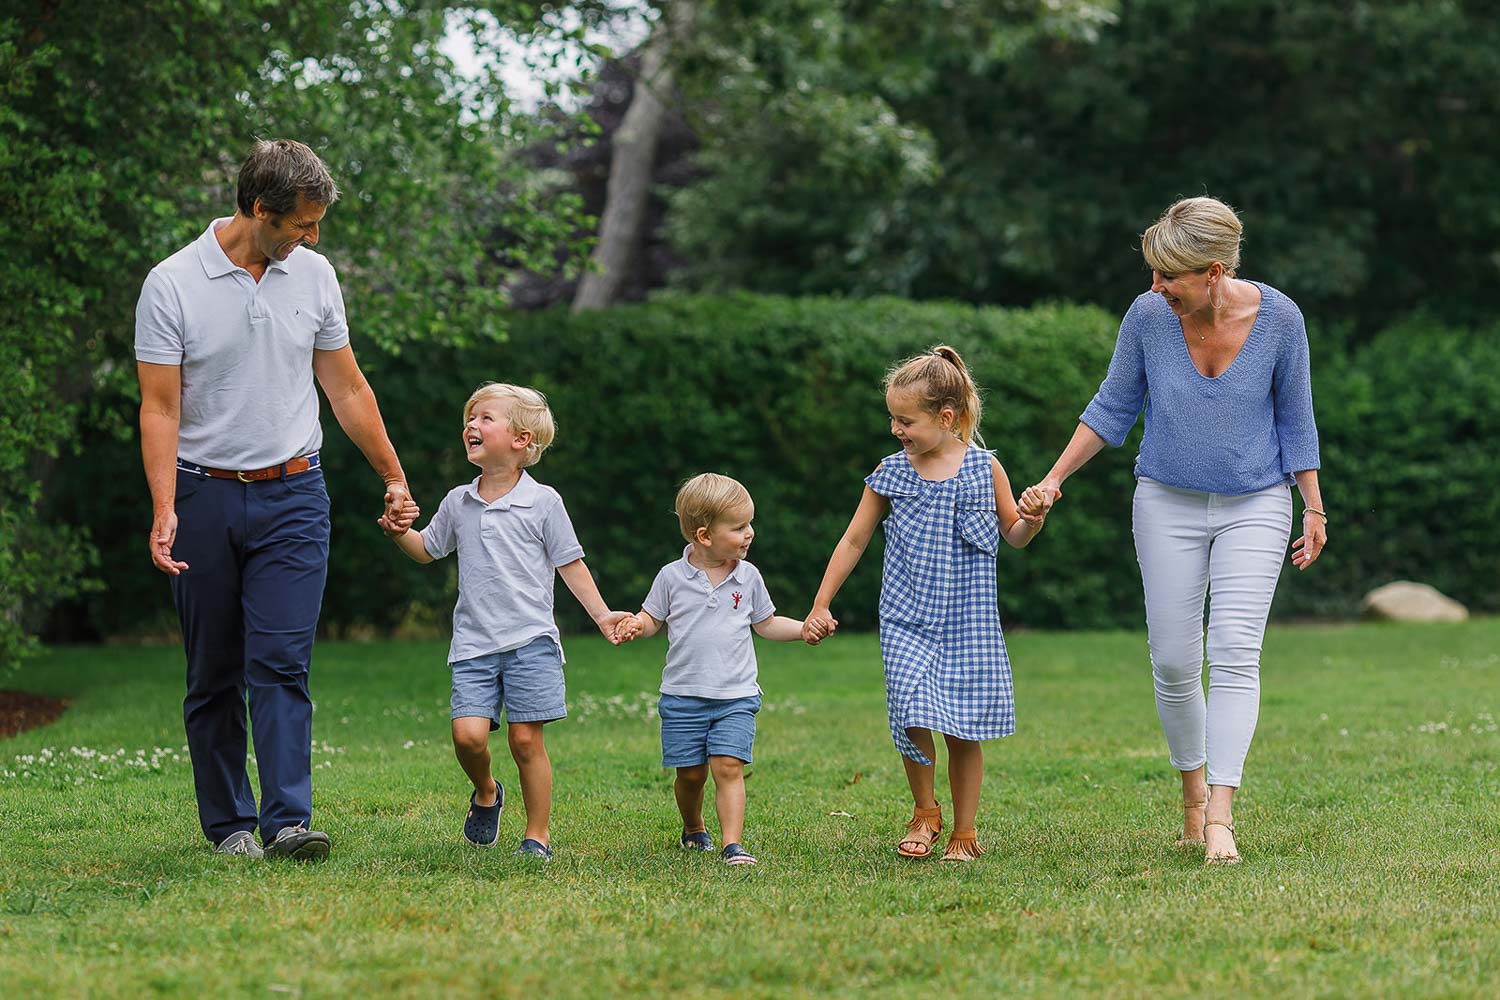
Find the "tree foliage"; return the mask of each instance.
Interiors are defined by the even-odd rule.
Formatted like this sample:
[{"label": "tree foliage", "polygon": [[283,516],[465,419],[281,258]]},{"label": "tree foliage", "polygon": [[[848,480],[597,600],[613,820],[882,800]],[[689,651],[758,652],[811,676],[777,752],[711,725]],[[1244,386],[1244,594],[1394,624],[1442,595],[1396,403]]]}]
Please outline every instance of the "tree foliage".
[{"label": "tree foliage", "polygon": [[676,196],[671,226],[692,267],[682,277],[689,286],[841,294],[882,293],[1015,304],[1056,297],[1120,308],[1143,283],[1137,236],[1173,199],[1208,192],[1235,204],[1247,222],[1245,269],[1291,293],[1310,314],[1351,320],[1367,332],[1420,302],[1449,322],[1490,316],[1500,301],[1500,194],[1488,177],[1500,139],[1500,7],[1471,3],[1239,0],[957,4],[941,0],[768,0],[708,5],[697,59],[681,77],[699,111],[707,178]]}]

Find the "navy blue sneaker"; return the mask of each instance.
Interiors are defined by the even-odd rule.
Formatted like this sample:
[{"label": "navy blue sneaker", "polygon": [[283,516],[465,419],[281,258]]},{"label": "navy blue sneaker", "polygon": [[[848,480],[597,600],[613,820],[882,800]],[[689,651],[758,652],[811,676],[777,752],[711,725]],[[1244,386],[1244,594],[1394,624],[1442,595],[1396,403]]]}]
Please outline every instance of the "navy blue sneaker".
[{"label": "navy blue sneaker", "polygon": [[529,856],[537,858],[543,861],[550,861],[553,857],[553,851],[550,846],[534,839],[527,838],[523,839],[515,853],[519,856]]},{"label": "navy blue sneaker", "polygon": [[679,845],[680,849],[704,852],[711,852],[715,850],[715,846],[709,833],[705,829],[690,833],[685,832],[680,836]]},{"label": "navy blue sneaker", "polygon": [[498,841],[499,821],[504,803],[504,789],[500,782],[496,779],[496,802],[490,806],[482,806],[475,804],[474,800],[477,795],[477,789],[471,796],[470,807],[464,823],[463,832],[464,839],[473,846],[484,848],[494,847]]},{"label": "navy blue sneaker", "polygon": [[754,865],[758,863],[755,857],[750,854],[738,843],[731,843],[724,847],[720,855],[724,863],[731,866]]}]

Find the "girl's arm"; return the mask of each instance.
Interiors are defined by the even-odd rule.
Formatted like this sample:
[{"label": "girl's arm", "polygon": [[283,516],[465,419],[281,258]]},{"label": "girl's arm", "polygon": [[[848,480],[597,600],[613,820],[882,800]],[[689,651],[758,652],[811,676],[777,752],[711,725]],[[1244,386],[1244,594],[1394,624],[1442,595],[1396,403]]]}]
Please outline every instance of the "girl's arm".
[{"label": "girl's arm", "polygon": [[1293,473],[1304,504],[1303,519],[1303,535],[1294,542],[1292,560],[1299,570],[1305,570],[1318,558],[1327,540],[1326,526],[1327,518],[1320,492],[1317,469],[1311,469]]},{"label": "girl's arm", "polygon": [[851,522],[833,552],[803,630],[803,637],[809,641],[820,640],[836,630],[837,624],[830,611],[831,602],[859,561],[879,522],[889,511],[889,500],[876,493],[867,485]]},{"label": "girl's arm", "polygon": [[995,493],[997,513],[1001,527],[1001,534],[1012,547],[1023,548],[1041,531],[1045,520],[1045,510],[1039,515],[1022,516],[1012,496],[1008,477],[1000,463],[992,456],[992,475]]},{"label": "girl's arm", "polygon": [[798,621],[785,616],[772,616],[752,625],[754,632],[761,637],[771,641],[788,642],[801,641],[803,637],[804,622]]},{"label": "girl's arm", "polygon": [[570,591],[594,621],[604,636],[614,645],[618,645],[620,641],[616,634],[616,625],[625,618],[632,616],[627,612],[611,611],[605,603],[589,570],[581,557],[557,568],[557,572],[562,578]]}]

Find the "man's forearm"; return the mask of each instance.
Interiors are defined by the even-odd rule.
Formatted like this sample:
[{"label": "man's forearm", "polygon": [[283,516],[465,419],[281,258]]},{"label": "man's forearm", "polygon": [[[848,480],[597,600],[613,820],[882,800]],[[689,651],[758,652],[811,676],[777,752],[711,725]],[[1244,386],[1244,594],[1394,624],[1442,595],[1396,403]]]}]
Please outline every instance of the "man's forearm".
[{"label": "man's forearm", "polygon": [[143,406],[140,413],[140,427],[143,462],[154,511],[171,510],[175,505],[176,455],[181,418],[174,414],[165,414]]},{"label": "man's forearm", "polygon": [[341,427],[386,484],[407,482],[394,448],[387,434],[373,391],[367,381],[362,381],[347,394],[337,398],[330,396],[330,404]]}]

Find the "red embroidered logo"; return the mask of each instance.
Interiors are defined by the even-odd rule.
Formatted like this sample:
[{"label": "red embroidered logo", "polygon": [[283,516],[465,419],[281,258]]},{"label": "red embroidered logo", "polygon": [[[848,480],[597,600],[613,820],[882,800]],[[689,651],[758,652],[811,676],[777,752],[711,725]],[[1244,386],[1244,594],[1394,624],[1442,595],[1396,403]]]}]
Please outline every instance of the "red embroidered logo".
[{"label": "red embroidered logo", "polygon": [[743,595],[737,592],[731,594],[733,601],[733,609],[737,610]]}]

